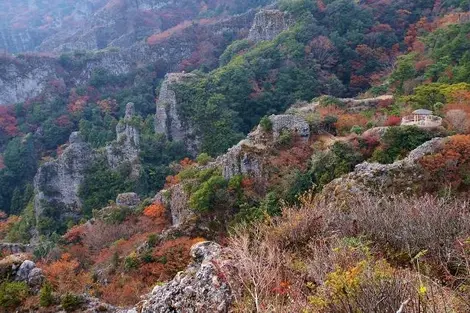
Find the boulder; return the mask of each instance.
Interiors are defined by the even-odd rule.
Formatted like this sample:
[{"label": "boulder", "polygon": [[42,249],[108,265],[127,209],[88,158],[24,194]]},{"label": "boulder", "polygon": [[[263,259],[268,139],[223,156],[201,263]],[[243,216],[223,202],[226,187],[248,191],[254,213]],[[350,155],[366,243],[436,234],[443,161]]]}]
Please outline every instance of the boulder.
[{"label": "boulder", "polygon": [[193,246],[190,253],[193,260],[186,270],[177,274],[173,280],[161,286],[156,286],[143,302],[138,305],[137,311],[143,313],[181,313],[218,312],[223,313],[228,312],[232,301],[232,292],[228,282],[221,271],[229,266],[228,262],[223,259],[223,250],[221,246],[213,242],[202,242]]},{"label": "boulder", "polygon": [[116,204],[120,206],[134,207],[138,205],[140,202],[141,201],[139,197],[136,193],[130,192],[131,193],[127,193],[119,194],[116,199]]},{"label": "boulder", "polygon": [[12,254],[0,260],[0,279],[4,280],[5,279],[11,278],[15,278],[17,272],[23,262],[27,260],[27,255],[23,254]]}]

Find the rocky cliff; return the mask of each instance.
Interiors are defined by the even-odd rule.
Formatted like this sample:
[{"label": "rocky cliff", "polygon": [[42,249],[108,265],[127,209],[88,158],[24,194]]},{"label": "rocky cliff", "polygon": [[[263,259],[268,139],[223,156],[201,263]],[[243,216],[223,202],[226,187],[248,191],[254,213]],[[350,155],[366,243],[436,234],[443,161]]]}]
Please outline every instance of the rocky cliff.
[{"label": "rocky cliff", "polygon": [[262,10],[256,14],[253,24],[249,32],[248,39],[252,40],[256,42],[266,40],[272,40],[283,31],[287,29],[293,23],[286,13],[278,10]]},{"label": "rocky cliff", "polygon": [[93,162],[95,154],[90,145],[85,143],[78,132],[75,132],[70,135],[69,145],[60,156],[56,160],[45,163],[39,168],[34,180],[34,188],[35,192],[34,205],[35,213],[38,220],[42,217],[50,215],[52,211],[59,211],[59,219],[63,220],[67,218],[77,219],[80,215],[81,202],[78,196],[79,188],[83,181],[87,169]]},{"label": "rocky cliff", "polygon": [[159,74],[177,70],[183,60],[188,59],[204,45],[208,43],[214,46],[214,53],[210,58],[214,64],[218,61],[218,55],[215,51],[222,51],[233,40],[243,38],[247,33],[255,13],[254,11],[250,11],[245,14],[224,18],[206,23],[193,23],[181,30],[169,33],[164,36],[155,44],[148,43],[144,40],[137,41],[119,48],[112,48],[90,52],[83,54],[65,54],[60,58],[53,55],[48,56],[40,55],[21,55],[14,57],[5,55],[0,58],[0,105],[20,102],[43,95],[50,87],[58,82],[66,89],[85,84],[89,81],[95,70],[103,70],[113,75],[122,75],[131,73],[145,66],[152,66]]},{"label": "rocky cliff", "polygon": [[136,307],[136,312],[143,313],[150,313],[157,312],[161,313],[180,312],[188,313],[209,312],[213,312],[224,313],[228,312],[232,301],[232,292],[225,273],[229,272],[231,267],[229,259],[224,254],[222,247],[215,243],[211,242],[204,242],[196,244],[192,247],[191,252],[192,262],[185,271],[178,273],[174,279],[164,285],[155,287],[151,293],[147,295],[145,300]]},{"label": "rocky cliff", "polygon": [[447,138],[434,138],[415,149],[405,158],[390,164],[385,164],[364,162],[356,166],[354,171],[346,175],[334,180],[325,187],[320,196],[328,201],[337,201],[342,202],[349,197],[353,197],[360,193],[378,193],[382,194],[399,193],[406,193],[410,194],[422,191],[425,187],[427,182],[433,179],[424,170],[418,161],[425,155],[436,153],[442,149]]},{"label": "rocky cliff", "polygon": [[175,141],[183,141],[191,152],[196,152],[198,148],[197,140],[190,126],[182,122],[179,115],[180,105],[177,101],[175,91],[174,89],[177,84],[181,84],[190,81],[196,77],[196,75],[188,73],[168,73],[165,77],[160,90],[158,99],[156,103],[155,128],[156,133],[164,134],[168,140]]},{"label": "rocky cliff", "polygon": [[133,103],[128,103],[126,106],[126,111],[124,119],[120,121],[116,127],[117,140],[106,146],[106,155],[108,163],[111,169],[116,169],[125,164],[129,164],[131,167],[131,178],[135,179],[139,177],[140,171],[140,166],[139,155],[140,151],[139,147],[140,143],[140,133],[138,129],[138,120],[136,115],[135,117],[135,109]]}]

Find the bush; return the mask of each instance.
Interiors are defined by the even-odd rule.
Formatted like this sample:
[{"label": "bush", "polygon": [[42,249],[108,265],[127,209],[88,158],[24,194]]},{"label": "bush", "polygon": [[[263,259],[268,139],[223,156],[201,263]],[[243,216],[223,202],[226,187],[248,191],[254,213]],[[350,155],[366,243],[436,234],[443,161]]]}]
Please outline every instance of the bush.
[{"label": "bush", "polygon": [[286,129],[282,129],[284,130],[281,130],[279,137],[277,140],[277,145],[281,147],[287,148],[292,144],[293,140],[293,136],[290,130]]},{"label": "bush", "polygon": [[198,164],[203,165],[203,166],[208,164],[211,160],[212,162],[212,158],[209,154],[205,153],[202,153],[197,156],[196,161]]},{"label": "bush", "polygon": [[3,282],[0,286],[0,306],[4,308],[13,308],[17,307],[28,297],[29,289],[25,282]]},{"label": "bush", "polygon": [[51,306],[54,302],[54,298],[52,292],[52,287],[50,283],[48,282],[46,282],[40,290],[39,297],[40,304],[42,307],[46,307]]},{"label": "bush", "polygon": [[272,130],[273,124],[271,120],[268,116],[264,116],[260,121],[260,125],[262,130],[266,132],[270,132]]},{"label": "bush", "polygon": [[80,307],[83,302],[83,300],[81,296],[75,295],[71,293],[67,293],[62,297],[61,301],[61,305],[63,309],[67,312],[72,312],[76,310]]},{"label": "bush", "polygon": [[379,149],[375,151],[372,159],[380,163],[389,164],[400,158],[404,158],[408,153],[427,141],[438,135],[432,132],[413,126],[405,126],[403,127],[390,127],[384,135],[382,140],[383,144]]}]

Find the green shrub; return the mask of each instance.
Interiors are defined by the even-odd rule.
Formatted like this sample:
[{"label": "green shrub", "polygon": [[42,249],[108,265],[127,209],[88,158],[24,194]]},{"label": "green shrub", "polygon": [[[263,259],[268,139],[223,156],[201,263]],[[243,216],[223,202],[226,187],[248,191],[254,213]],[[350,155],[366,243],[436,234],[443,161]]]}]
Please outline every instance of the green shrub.
[{"label": "green shrub", "polygon": [[396,160],[405,157],[408,153],[427,141],[438,135],[432,132],[413,126],[406,126],[404,127],[395,127],[389,128],[382,138],[383,145],[374,152],[372,158],[375,161],[386,164],[392,163]]},{"label": "green shrub", "polygon": [[54,302],[54,298],[52,292],[53,291],[52,288],[51,284],[48,282],[46,282],[40,290],[39,297],[40,304],[42,307],[46,307],[51,306]]},{"label": "green shrub", "polygon": [[266,116],[265,116],[260,120],[260,125],[263,131],[268,132],[270,132],[272,130],[273,124],[270,118]]},{"label": "green shrub", "polygon": [[7,308],[13,308],[18,306],[28,297],[29,289],[25,282],[3,282],[0,286],[0,307]]},{"label": "green shrub", "polygon": [[130,271],[130,270],[138,268],[139,264],[139,261],[136,254],[134,253],[131,254],[125,258],[124,262],[124,266],[125,270]]},{"label": "green shrub", "polygon": [[215,175],[200,185],[197,189],[191,196],[189,202],[190,207],[195,211],[204,212],[210,211],[212,209],[219,203],[223,202],[223,192],[220,191],[224,190],[227,186],[227,181],[221,176]]},{"label": "green shrub", "polygon": [[205,165],[207,165],[211,160],[212,162],[212,158],[209,154],[205,153],[202,153],[198,155],[196,159],[197,163],[204,166]]},{"label": "green shrub", "polygon": [[63,309],[67,312],[71,312],[77,310],[83,302],[83,300],[81,296],[75,295],[71,293],[67,293],[62,297],[61,301],[61,305]]},{"label": "green shrub", "polygon": [[363,128],[357,125],[355,125],[351,128],[350,133],[354,133],[359,135],[362,134],[363,130]]},{"label": "green shrub", "polygon": [[277,140],[277,145],[281,147],[288,147],[292,144],[293,140],[293,136],[291,132],[287,129],[282,129],[284,130],[281,130],[279,137]]},{"label": "green shrub", "polygon": [[157,244],[158,238],[156,234],[151,234],[148,236],[147,243],[149,247],[153,247]]}]

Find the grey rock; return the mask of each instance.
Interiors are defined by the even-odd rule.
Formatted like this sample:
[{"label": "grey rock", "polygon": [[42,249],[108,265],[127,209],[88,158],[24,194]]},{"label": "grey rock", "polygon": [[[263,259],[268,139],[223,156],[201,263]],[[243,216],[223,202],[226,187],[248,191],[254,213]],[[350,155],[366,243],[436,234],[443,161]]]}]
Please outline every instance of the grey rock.
[{"label": "grey rock", "polygon": [[272,40],[283,31],[289,28],[289,26],[292,22],[285,12],[277,10],[262,10],[255,15],[253,24],[249,32],[248,39],[252,40],[256,42],[267,40]]},{"label": "grey rock", "polygon": [[119,194],[116,199],[116,204],[120,206],[124,206],[133,207],[137,206],[140,202],[141,201],[139,197],[136,193],[130,192],[132,193],[127,193]]},{"label": "grey rock", "polygon": [[154,202],[159,202],[163,204],[170,214],[172,223],[172,225],[176,227],[183,223],[191,218],[194,214],[188,206],[187,204],[189,199],[189,196],[185,190],[182,184],[178,184],[173,186],[168,189],[160,191],[154,198]]},{"label": "grey rock", "polygon": [[447,138],[434,138],[410,152],[408,156],[402,160],[397,161],[391,164],[384,164],[364,162],[356,166],[354,171],[331,182],[324,187],[322,194],[326,199],[340,199],[345,195],[363,193],[377,193],[390,192],[403,193],[416,191],[416,188],[422,188],[426,182],[432,180],[432,177],[427,177],[419,161],[423,156],[435,153],[441,150]]},{"label": "grey rock", "polygon": [[41,286],[44,280],[45,279],[43,274],[42,269],[35,267],[30,272],[27,279],[28,286],[30,286],[34,290],[38,290]]},{"label": "grey rock", "polygon": [[232,299],[232,292],[228,282],[222,273],[229,265],[223,257],[223,251],[220,245],[213,242],[202,242],[193,246],[190,253],[193,260],[186,270],[177,274],[175,278],[171,281],[162,286],[157,286],[138,307],[136,310],[142,313],[180,313],[215,312],[228,312]]},{"label": "grey rock", "polygon": [[29,260],[25,260],[21,265],[16,273],[15,280],[18,281],[22,281],[27,282],[30,274],[33,269],[37,267],[36,266],[35,263]]},{"label": "grey rock", "polygon": [[39,168],[34,180],[34,190],[35,192],[34,205],[36,216],[39,220],[43,212],[45,206],[52,206],[60,208],[60,219],[72,218],[77,219],[80,215],[80,211],[82,203],[78,195],[80,186],[84,179],[85,173],[87,169],[92,163],[95,157],[95,154],[90,145],[82,140],[78,132],[70,134],[70,144],[56,160],[45,163]]},{"label": "grey rock", "polygon": [[165,134],[168,140],[185,142],[190,151],[194,152],[193,155],[198,149],[198,145],[190,125],[183,123],[178,114],[179,106],[174,89],[175,85],[187,82],[195,78],[196,75],[188,73],[170,73],[166,75],[161,87],[158,100],[156,104],[155,127],[156,134],[157,133]]},{"label": "grey rock", "polygon": [[283,115],[272,115],[268,118],[272,121],[272,130],[275,141],[280,135],[283,130],[287,130],[294,134],[296,134],[302,138],[308,138],[310,135],[310,128],[308,123],[302,117],[294,115],[285,114]]},{"label": "grey rock", "polygon": [[131,165],[131,169],[130,178],[136,179],[139,177],[141,168],[139,158],[140,148],[139,150],[140,142],[140,133],[136,125],[133,123],[135,115],[134,103],[128,103],[126,106],[126,113],[124,119],[120,121],[116,127],[117,140],[106,146],[106,153],[108,164],[112,169],[116,169],[126,163]]}]

